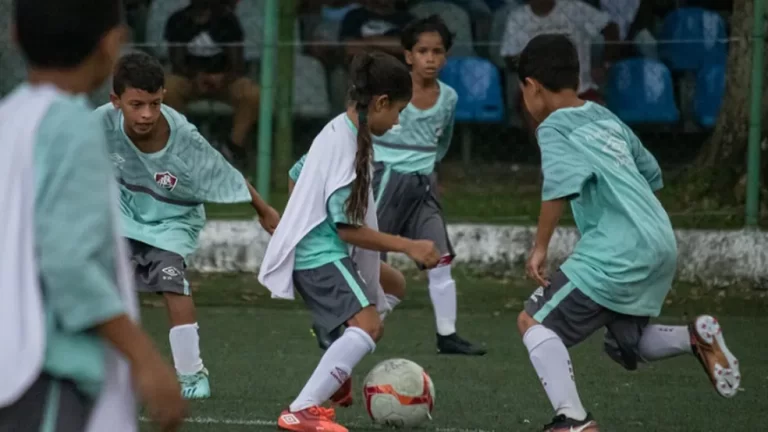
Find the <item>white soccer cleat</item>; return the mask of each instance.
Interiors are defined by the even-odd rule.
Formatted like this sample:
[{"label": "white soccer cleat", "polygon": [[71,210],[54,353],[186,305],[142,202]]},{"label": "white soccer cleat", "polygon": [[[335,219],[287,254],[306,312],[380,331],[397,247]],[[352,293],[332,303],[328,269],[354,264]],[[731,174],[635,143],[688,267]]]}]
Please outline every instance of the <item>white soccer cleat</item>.
[{"label": "white soccer cleat", "polygon": [[741,380],[738,360],[727,348],[720,325],[714,317],[707,315],[702,315],[689,325],[693,352],[704,368],[716,390],[722,397],[731,398],[738,393]]}]

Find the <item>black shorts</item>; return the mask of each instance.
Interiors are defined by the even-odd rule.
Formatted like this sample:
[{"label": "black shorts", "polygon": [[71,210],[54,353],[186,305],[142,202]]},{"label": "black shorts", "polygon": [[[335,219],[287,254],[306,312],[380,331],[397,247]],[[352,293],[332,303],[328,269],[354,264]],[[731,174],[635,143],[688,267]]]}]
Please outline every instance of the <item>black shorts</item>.
[{"label": "black shorts", "polygon": [[571,347],[583,341],[601,328],[605,328],[604,346],[607,354],[613,359],[629,370],[634,370],[642,359],[637,349],[644,330],[649,321],[649,317],[634,316],[617,313],[594,302],[568,279],[566,275],[559,271],[552,277],[548,287],[539,287],[525,303],[525,312],[535,320],[554,332],[561,338],[566,347]]},{"label": "black shorts", "polygon": [[132,239],[128,239],[131,253],[131,259],[133,266],[136,289],[141,292],[168,293],[183,295],[191,295],[189,285],[185,277],[186,264],[184,259],[181,255],[140,242]]},{"label": "black shorts", "polygon": [[353,317],[363,309],[376,303],[376,298],[360,275],[354,263],[351,258],[347,257],[340,260],[329,263],[313,269],[294,270],[293,275],[294,286],[304,301],[310,311],[315,325],[329,332],[333,331]]},{"label": "black shorts", "polygon": [[43,373],[23,395],[20,399],[9,406],[0,408],[0,432],[34,432],[39,431],[62,432],[80,432],[84,431],[93,406],[93,400],[81,393],[72,381],[56,379],[47,374]]},{"label": "black shorts", "polygon": [[[399,235],[411,239],[432,241],[442,256],[449,257],[448,263],[456,256],[449,238],[439,202],[435,193],[436,185],[433,177],[417,174],[406,174],[395,171],[381,163],[375,163],[374,168],[373,189],[376,200],[379,231],[394,235]],[[386,254],[382,254],[382,260],[386,262]]]}]

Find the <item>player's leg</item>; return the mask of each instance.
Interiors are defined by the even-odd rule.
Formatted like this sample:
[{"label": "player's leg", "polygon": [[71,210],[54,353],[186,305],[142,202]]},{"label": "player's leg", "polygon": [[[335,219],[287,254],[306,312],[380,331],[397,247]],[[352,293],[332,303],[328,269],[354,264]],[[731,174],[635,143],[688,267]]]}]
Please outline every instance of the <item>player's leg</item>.
[{"label": "player's leg", "polygon": [[164,297],[170,327],[169,339],[175,367],[182,389],[182,395],[187,399],[201,399],[210,397],[210,386],[207,369],[205,369],[200,353],[200,343],[194,303],[188,283],[185,277],[185,261],[180,255],[132,240],[131,239],[132,259],[135,264],[134,269],[137,288],[141,291],[158,293]]},{"label": "player's leg", "polygon": [[584,294],[562,273],[558,272],[552,277],[549,287],[539,287],[526,302],[524,311],[518,316],[517,325],[526,347],[532,364],[556,413],[552,423],[544,427],[546,431],[557,432],[575,430],[590,432],[597,430],[597,424],[586,411],[580,399],[576,385],[574,369],[568,352],[568,348],[581,342],[597,330],[611,322],[615,314],[595,303]]},{"label": "player's leg", "polygon": [[[443,354],[482,355],[486,354],[486,349],[470,342],[459,336],[456,331],[457,309],[457,291],[456,284],[451,274],[451,264],[455,255],[448,235],[440,206],[432,192],[433,186],[429,181],[423,181],[421,187],[428,187],[421,204],[408,221],[405,230],[405,236],[409,238],[432,240],[443,256],[437,267],[427,271],[429,292],[435,316],[437,339],[437,352]],[[426,176],[420,178],[426,180]]]},{"label": "player's leg", "polygon": [[714,317],[707,315],[698,316],[689,326],[672,326],[655,324],[647,325],[648,318],[624,317],[608,324],[605,340],[605,349],[610,357],[629,370],[635,370],[639,362],[650,362],[687,354],[693,354],[703,367],[718,394],[724,397],[732,397],[737,394],[741,380],[738,361],[727,347],[720,325]]},{"label": "player's leg", "polygon": [[[315,370],[297,397],[278,419],[278,428],[299,432],[315,432],[320,429],[329,432],[347,432],[346,428],[335,423],[334,411],[320,406],[333,397],[347,397],[351,400],[351,374],[353,369],[365,355],[373,351],[382,331],[381,322],[374,303],[375,299],[368,298],[364,285],[351,259],[347,258],[314,269],[294,271],[294,284],[310,310],[316,323],[332,330],[345,324],[348,328],[325,352]],[[336,393],[345,386],[350,390],[344,396]]]},{"label": "player's leg", "polygon": [[[378,231],[396,235],[400,234],[408,213],[411,210],[405,207],[408,200],[403,199],[406,190],[404,190],[405,184],[402,180],[407,177],[388,168],[383,164],[377,162],[374,166],[374,173],[372,181],[372,186],[377,205]],[[391,308],[400,303],[396,298],[400,290],[404,293],[405,280],[400,272],[386,264],[387,254],[382,252],[381,257],[383,262],[380,279],[384,292],[393,294],[387,298]],[[314,324],[311,330],[321,349],[325,349],[336,339],[341,335],[342,329],[335,329],[333,334],[327,332],[320,326]]]},{"label": "player's leg", "polygon": [[383,321],[405,297],[406,289],[406,281],[404,275],[398,270],[384,262],[380,262],[380,283],[385,295],[386,300],[389,308],[389,312],[380,314],[380,317]]},{"label": "player's leg", "polygon": [[10,405],[0,409],[0,431],[39,431],[62,432],[79,432],[85,430],[87,422],[95,402],[79,390],[74,382],[66,380],[59,380],[44,372],[20,398]]},{"label": "player's leg", "polygon": [[[384,262],[380,262],[380,282],[390,312],[379,313],[382,322],[402,300],[405,295],[405,289],[406,283],[404,275],[398,270]],[[329,332],[319,325],[315,323],[312,327],[312,333],[316,337],[319,347],[324,350],[328,348],[332,343],[342,335],[343,331],[343,327],[339,327]]]},{"label": "player's leg", "polygon": [[247,77],[241,77],[230,84],[228,91],[229,93],[229,99],[232,104],[234,110],[233,123],[233,127],[228,144],[228,149],[237,160],[244,162],[247,154],[245,143],[248,135],[258,120],[259,112],[260,90],[257,84]]}]

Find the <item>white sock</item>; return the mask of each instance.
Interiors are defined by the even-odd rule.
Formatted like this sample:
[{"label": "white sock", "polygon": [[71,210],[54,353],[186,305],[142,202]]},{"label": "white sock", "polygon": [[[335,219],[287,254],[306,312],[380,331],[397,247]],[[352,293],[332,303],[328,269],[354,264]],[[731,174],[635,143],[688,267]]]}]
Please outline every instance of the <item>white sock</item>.
[{"label": "white sock", "polygon": [[529,328],[523,337],[523,341],[528,350],[531,361],[538,375],[548,397],[557,415],[562,414],[574,420],[584,420],[587,414],[580,400],[576,386],[573,369],[567,348],[556,334],[542,325],[538,324]]},{"label": "white sock", "polygon": [[401,301],[401,299],[391,294],[385,294],[386,301],[389,308],[389,310],[380,313],[380,319],[383,321],[394,309]]},{"label": "white sock", "polygon": [[356,327],[348,327],[340,338],[335,341],[325,352],[318,365],[298,396],[289,407],[291,412],[297,412],[312,406],[323,404],[335,393],[351,374],[352,370],[366,354],[374,351],[376,345],[372,338],[364,331]]},{"label": "white sock", "polygon": [[192,375],[201,371],[204,366],[200,354],[198,327],[198,323],[176,326],[170,329],[169,336],[172,354],[177,372],[182,375]]},{"label": "white sock", "polygon": [[648,325],[644,330],[638,346],[638,352],[644,360],[650,361],[663,359],[688,353],[692,353],[692,349],[690,339],[690,334],[687,326]]},{"label": "white sock", "polygon": [[456,285],[451,276],[451,268],[449,264],[429,270],[427,273],[429,281],[429,291],[433,306],[436,320],[437,333],[443,336],[450,335],[456,333],[457,300],[456,295]]}]

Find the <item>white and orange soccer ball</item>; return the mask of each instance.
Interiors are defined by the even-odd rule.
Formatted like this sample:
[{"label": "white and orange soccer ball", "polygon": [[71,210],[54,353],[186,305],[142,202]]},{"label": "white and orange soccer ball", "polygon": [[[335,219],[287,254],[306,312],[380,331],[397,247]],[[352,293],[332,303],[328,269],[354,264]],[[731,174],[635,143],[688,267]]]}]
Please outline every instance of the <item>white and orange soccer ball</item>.
[{"label": "white and orange soccer ball", "polygon": [[375,423],[395,427],[411,428],[420,426],[431,420],[431,413],[434,407],[435,393],[433,382],[421,366],[409,360],[403,359],[390,359],[379,363],[371,370],[365,379],[363,387],[363,396],[369,416]]}]

